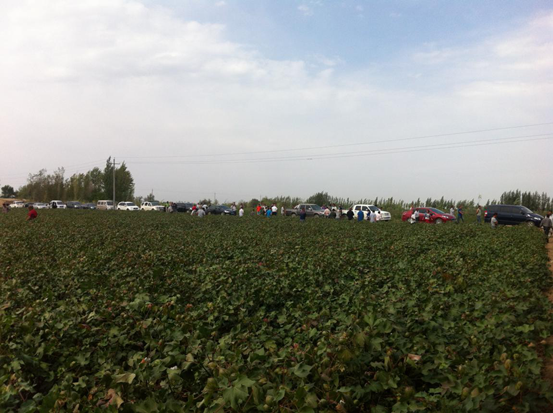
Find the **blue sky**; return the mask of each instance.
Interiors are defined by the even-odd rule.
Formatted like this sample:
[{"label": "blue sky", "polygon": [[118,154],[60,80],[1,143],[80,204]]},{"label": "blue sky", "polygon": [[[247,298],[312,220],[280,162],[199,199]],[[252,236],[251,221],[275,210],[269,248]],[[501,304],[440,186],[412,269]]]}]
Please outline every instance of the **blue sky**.
[{"label": "blue sky", "polygon": [[415,1],[283,1],[255,0],[197,1],[187,2],[173,0],[160,2],[148,0],[147,4],[166,7],[185,19],[193,19],[203,23],[217,23],[225,25],[229,38],[239,43],[251,45],[268,57],[276,59],[302,59],[309,55],[320,54],[331,57],[339,56],[351,67],[362,67],[376,63],[385,62],[426,44],[445,44],[456,46],[477,41],[483,36],[492,36],[519,25],[527,19],[552,9],[550,2],[544,1]]},{"label": "blue sky", "polygon": [[[103,164],[109,155],[126,161],[136,181],[136,195],[147,195],[152,188],[160,199],[193,201],[216,192],[229,201],[268,195],[289,195],[306,197],[322,189],[336,196],[355,198],[393,197],[407,200],[432,197],[488,199],[515,188],[553,193],[550,181],[553,124],[403,141],[398,139],[553,122],[553,5],[545,1],[404,1],[120,0],[7,0],[0,4],[0,133],[10,161],[0,163],[0,184],[23,185],[29,172],[65,166],[67,176]],[[486,145],[489,139],[517,138],[517,142]],[[413,176],[425,176],[426,185],[413,185]],[[468,145],[437,150],[442,144]]]}]

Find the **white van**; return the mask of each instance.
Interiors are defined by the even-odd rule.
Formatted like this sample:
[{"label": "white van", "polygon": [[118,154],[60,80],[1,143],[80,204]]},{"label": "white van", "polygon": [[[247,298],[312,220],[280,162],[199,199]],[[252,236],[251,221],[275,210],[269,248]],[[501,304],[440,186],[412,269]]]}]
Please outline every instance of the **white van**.
[{"label": "white van", "polygon": [[100,210],[114,210],[113,200],[99,200],[97,203],[97,209]]},{"label": "white van", "polygon": [[60,200],[54,200],[50,201],[50,208],[53,209],[66,209],[66,204],[65,204]]}]

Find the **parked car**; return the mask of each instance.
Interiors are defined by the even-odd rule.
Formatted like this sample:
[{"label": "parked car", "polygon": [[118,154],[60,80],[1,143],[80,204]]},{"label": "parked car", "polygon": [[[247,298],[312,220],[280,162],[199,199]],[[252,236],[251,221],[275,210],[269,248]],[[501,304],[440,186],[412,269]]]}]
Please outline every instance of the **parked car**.
[{"label": "parked car", "polygon": [[212,205],[207,208],[207,214],[220,215],[230,215],[231,213],[231,208],[227,206],[223,205]]},{"label": "parked car", "polygon": [[25,203],[22,201],[15,201],[9,205],[11,206],[9,207],[14,208],[23,208],[25,207]]},{"label": "parked car", "polygon": [[34,203],[33,207],[36,209],[48,209],[50,208],[49,204],[45,203]]},{"label": "parked car", "polygon": [[140,210],[140,208],[132,202],[124,201],[123,202],[119,202],[117,206],[117,210],[136,211]]},{"label": "parked car", "polygon": [[24,203],[24,208],[28,208],[30,206],[34,206],[34,203],[32,202],[28,202]]},{"label": "parked car", "polygon": [[109,200],[99,200],[97,203],[96,208],[99,210],[114,210],[114,206],[113,201]]},{"label": "parked car", "polygon": [[391,219],[391,215],[388,211],[383,211],[378,207],[374,205],[366,204],[357,204],[352,206],[352,210],[356,213],[361,209],[364,213],[364,217],[366,220],[368,210],[370,210],[371,214],[380,212],[380,220],[383,221],[390,221]]},{"label": "parked car", "polygon": [[66,209],[66,204],[64,203],[60,200],[52,200],[50,203],[50,208],[55,209]]},{"label": "parked car", "polygon": [[[406,221],[410,219],[414,211],[418,209],[419,215],[418,222],[423,222],[427,223],[440,224],[456,220],[455,216],[444,212],[438,209],[429,207],[420,207],[418,208],[413,208],[407,211],[402,214],[402,221]],[[428,212],[428,219],[426,219],[426,215]]]},{"label": "parked car", "polygon": [[290,209],[285,209],[285,215],[290,216],[295,216],[299,214],[302,209],[305,209],[307,217],[324,217],[324,211],[319,205],[313,204],[300,204]]},{"label": "parked car", "polygon": [[84,203],[86,204],[82,204],[82,209],[96,210],[97,208],[95,204],[93,203]]},{"label": "parked car", "polygon": [[176,203],[177,208],[177,212],[190,212],[192,209],[194,205],[195,204],[189,203]]},{"label": "parked car", "polygon": [[78,201],[69,201],[67,202],[66,203],[66,207],[69,209],[82,209],[82,204]]},{"label": "parked car", "polygon": [[490,205],[485,208],[484,217],[484,222],[490,222],[493,215],[497,212],[498,223],[504,225],[511,225],[526,224],[530,226],[534,225],[539,227],[543,216],[535,213],[526,207],[519,205]]},{"label": "parked car", "polygon": [[140,208],[141,210],[146,211],[164,211],[165,209],[166,208],[157,201],[145,201],[147,202],[143,202]]}]

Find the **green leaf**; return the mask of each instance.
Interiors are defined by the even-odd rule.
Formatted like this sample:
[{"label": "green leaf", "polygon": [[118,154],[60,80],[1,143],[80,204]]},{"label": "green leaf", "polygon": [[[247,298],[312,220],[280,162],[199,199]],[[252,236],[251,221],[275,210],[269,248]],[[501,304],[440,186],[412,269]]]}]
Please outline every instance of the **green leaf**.
[{"label": "green leaf", "polygon": [[247,390],[246,392],[240,386],[236,387],[237,386],[226,389],[223,393],[223,397],[226,402],[230,403],[232,408],[236,410],[238,409],[238,405],[244,401],[245,401],[248,396]]},{"label": "green leaf", "polygon": [[124,383],[131,384],[136,376],[136,374],[132,373],[122,373],[124,374],[115,375],[114,377],[116,381],[116,383]]},{"label": "green leaf", "polygon": [[291,370],[295,375],[301,378],[304,378],[308,376],[310,372],[313,367],[302,363],[300,363],[291,369]]},{"label": "green leaf", "polygon": [[142,402],[137,403],[133,406],[133,410],[138,413],[150,413],[159,412],[158,407],[158,405],[154,399],[150,397],[147,398],[147,399]]}]

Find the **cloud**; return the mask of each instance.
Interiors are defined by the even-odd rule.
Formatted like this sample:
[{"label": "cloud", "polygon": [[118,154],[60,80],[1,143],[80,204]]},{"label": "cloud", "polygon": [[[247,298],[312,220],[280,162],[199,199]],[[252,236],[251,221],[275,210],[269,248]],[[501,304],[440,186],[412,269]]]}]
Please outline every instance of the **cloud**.
[{"label": "cloud", "polygon": [[[508,32],[470,45],[426,44],[408,55],[356,71],[339,57],[315,53],[303,59],[274,59],[259,52],[255,46],[230,41],[224,25],[198,22],[160,7],[148,7],[133,0],[52,0],[45,2],[21,0],[10,4],[0,16],[0,89],[0,136],[8,137],[3,149],[17,162],[0,164],[0,176],[17,173],[24,177],[10,185],[22,185],[28,172],[117,155],[129,162],[140,194],[148,193],[153,186],[198,191],[226,188],[232,199],[279,193],[305,196],[317,191],[320,185],[333,194],[355,197],[368,196],[358,184],[343,181],[341,171],[362,176],[369,166],[384,178],[370,180],[371,192],[408,198],[417,191],[409,185],[394,184],[422,167],[442,171],[433,182],[435,195],[455,196],[447,171],[466,171],[463,161],[472,153],[459,151],[455,156],[418,155],[337,160],[311,166],[298,162],[256,164],[186,165],[181,166],[132,164],[132,156],[193,155],[318,146],[387,137],[402,137],[517,123],[528,123],[550,117],[552,52],[548,34],[553,15],[542,16]],[[514,161],[507,151],[497,157],[481,156],[489,162]],[[481,193],[479,175],[462,183]],[[316,167],[314,183],[304,171]],[[521,176],[534,174],[536,169],[528,168]],[[311,12],[316,3],[303,3]],[[266,176],[279,178],[267,181]]]},{"label": "cloud", "polygon": [[297,9],[305,16],[312,16],[314,13],[313,9],[307,5],[305,4],[303,4],[297,7]]},{"label": "cloud", "polygon": [[215,4],[216,7],[223,7],[227,5],[226,1],[217,1]]}]

